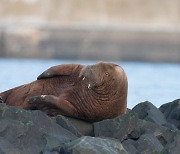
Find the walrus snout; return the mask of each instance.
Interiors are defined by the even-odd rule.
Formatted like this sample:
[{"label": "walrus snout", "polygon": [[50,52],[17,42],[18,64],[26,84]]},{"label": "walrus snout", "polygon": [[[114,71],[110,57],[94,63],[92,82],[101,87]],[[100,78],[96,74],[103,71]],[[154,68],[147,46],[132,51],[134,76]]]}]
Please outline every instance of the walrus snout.
[{"label": "walrus snout", "polygon": [[81,72],[79,76],[80,80],[82,80],[85,85],[86,83],[86,85],[88,89],[92,89],[92,88],[96,87],[97,83],[99,83],[99,74],[97,68],[97,66],[95,65],[87,65],[89,66],[85,66],[81,71]]}]

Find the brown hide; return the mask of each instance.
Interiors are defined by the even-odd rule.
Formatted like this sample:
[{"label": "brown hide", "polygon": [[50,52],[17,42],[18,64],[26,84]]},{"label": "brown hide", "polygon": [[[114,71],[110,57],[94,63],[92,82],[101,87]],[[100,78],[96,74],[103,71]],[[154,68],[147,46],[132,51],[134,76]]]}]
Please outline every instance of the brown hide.
[{"label": "brown hide", "polygon": [[47,70],[39,76],[37,80],[31,83],[17,87],[1,93],[0,94],[4,103],[15,106],[20,106],[25,109],[39,109],[45,112],[50,115],[54,116],[59,114],[63,115],[82,119],[90,121],[97,121],[102,120],[108,118],[113,118],[126,112],[127,102],[127,91],[128,85],[126,75],[123,69],[119,66],[117,64],[101,62],[94,65],[88,65],[86,66],[78,64],[67,64],[55,66]]}]

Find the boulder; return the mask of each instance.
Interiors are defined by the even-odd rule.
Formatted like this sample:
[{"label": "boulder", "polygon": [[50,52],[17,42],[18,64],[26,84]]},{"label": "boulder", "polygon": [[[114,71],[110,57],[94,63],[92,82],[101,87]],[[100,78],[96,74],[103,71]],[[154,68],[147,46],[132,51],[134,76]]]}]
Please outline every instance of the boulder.
[{"label": "boulder", "polygon": [[158,154],[162,151],[163,147],[163,146],[156,137],[152,134],[146,134],[142,135],[135,143],[135,147],[137,148],[138,153],[147,153],[154,154]]},{"label": "boulder", "polygon": [[[0,126],[0,137],[4,139],[10,143],[11,145],[11,146],[25,154],[26,152],[27,154],[34,153],[40,153],[45,148],[46,144],[46,140],[43,136],[43,133],[39,130],[32,124],[28,125],[21,123],[23,122],[12,120],[0,120],[1,125]],[[1,147],[3,148],[9,151],[9,149],[6,149],[8,147]],[[8,144],[4,145],[5,146]]]},{"label": "boulder", "polygon": [[67,143],[63,146],[61,150],[61,154],[128,154],[128,152],[124,149],[123,145],[119,142],[111,139],[108,139],[96,137],[83,136],[83,137],[77,139],[71,142]]},{"label": "boulder", "polygon": [[130,113],[123,115],[113,119],[109,119],[94,123],[94,131],[95,137],[102,137],[100,136],[115,138],[120,140],[121,142],[126,139],[131,138],[135,139],[140,137],[140,131],[134,131],[138,126],[138,119],[136,115],[131,113]]},{"label": "boulder", "polygon": [[128,139],[122,142],[123,146],[129,154],[137,154],[138,152],[137,148],[136,150],[136,144],[135,146],[136,140]]},{"label": "boulder", "polygon": [[56,117],[56,121],[59,125],[75,134],[77,136],[94,136],[93,123],[88,122],[83,120],[67,117],[65,117],[60,115]]},{"label": "boulder", "polygon": [[178,131],[176,135],[174,137],[171,143],[170,141],[166,146],[165,149],[164,148],[162,153],[173,154],[178,154],[180,151],[180,145],[179,147],[180,143],[180,131]]},{"label": "boulder", "polygon": [[168,144],[166,143],[170,141],[171,141],[174,136],[174,132],[170,130],[170,129],[163,126],[161,126],[151,122],[139,119],[138,119],[136,114],[130,112],[130,113],[123,115],[113,119],[109,119],[94,123],[94,129],[95,137],[100,137],[104,136],[105,137],[109,137],[117,139],[121,142],[125,141],[123,140],[131,139],[135,140],[139,139],[140,136],[144,134],[152,134],[156,137],[158,138],[162,145]]},{"label": "boulder", "polygon": [[140,132],[138,133],[142,135],[145,134],[151,134],[158,138],[161,143],[164,146],[165,145],[172,140],[175,134],[175,132],[168,128],[163,126],[161,126],[151,122],[139,119],[138,122],[138,127],[134,129],[136,130],[133,131],[137,132],[136,131]]},{"label": "boulder", "polygon": [[13,145],[8,141],[4,138],[2,137],[0,137],[0,153],[3,154],[22,154],[22,151],[18,149],[18,148]]},{"label": "boulder", "polygon": [[163,146],[157,138],[152,134],[143,134],[143,136],[142,134],[138,140],[134,140],[130,139],[123,141],[123,143],[122,143],[124,147],[128,152],[128,153],[133,154],[143,153],[158,154],[161,152],[164,147]]},{"label": "boulder", "polygon": [[138,118],[141,119],[152,122],[159,125],[162,125],[167,123],[164,117],[164,116],[161,111],[157,110],[159,109],[157,108],[151,103],[147,101],[146,102],[140,103],[133,108],[131,112],[135,113],[136,115],[137,113]]},{"label": "boulder", "polygon": [[8,106],[4,103],[0,103],[0,153],[5,154],[13,153],[14,154],[37,154],[41,153],[46,154],[57,154],[84,153],[88,154],[95,153],[129,153],[133,154],[144,153],[150,153],[154,154],[159,153],[177,153],[180,151],[179,147],[180,141],[180,131],[173,125],[179,126],[179,99],[170,103],[162,105],[159,110],[149,102],[141,103],[125,114],[112,119],[107,119],[99,122],[91,123],[81,120],[63,116],[51,117],[48,116],[44,113],[38,110],[30,111],[25,110],[19,107]]},{"label": "boulder", "polygon": [[[40,153],[44,150],[52,149],[77,138],[76,136],[67,130],[66,130],[59,125],[58,125],[54,119],[47,116],[47,115],[40,111],[29,111],[21,109],[22,108],[8,106],[4,104],[0,104],[0,136],[3,140],[4,138],[4,143],[8,143],[3,145],[9,147],[14,147],[23,153],[32,153],[37,154],[35,153]],[[5,148],[7,150],[6,148],[1,145],[1,149]]]},{"label": "boulder", "polygon": [[180,129],[180,99],[176,99],[178,100],[175,100],[169,103],[164,104],[161,106],[160,106],[159,110],[163,113],[167,121],[173,124],[179,129]]},{"label": "boulder", "polygon": [[72,124],[68,118],[61,115],[60,115],[56,117],[56,120],[57,124],[58,124],[62,127],[69,131],[78,137],[81,137],[82,135],[82,133]]}]

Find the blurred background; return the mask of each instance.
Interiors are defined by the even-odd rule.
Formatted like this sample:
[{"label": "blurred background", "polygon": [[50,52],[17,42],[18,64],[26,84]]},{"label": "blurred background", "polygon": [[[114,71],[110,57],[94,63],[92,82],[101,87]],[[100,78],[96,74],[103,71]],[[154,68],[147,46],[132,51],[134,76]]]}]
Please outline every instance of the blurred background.
[{"label": "blurred background", "polygon": [[77,63],[90,64],[99,61],[111,61],[122,65],[127,73],[129,81],[129,94],[128,99],[130,108],[141,101],[149,100],[157,106],[180,97],[180,82],[179,78],[180,72],[180,1],[176,0],[152,0],[150,1],[140,0],[45,0],[0,0],[0,66],[1,70],[0,83],[0,92],[36,79],[39,74],[50,66],[65,63]]}]

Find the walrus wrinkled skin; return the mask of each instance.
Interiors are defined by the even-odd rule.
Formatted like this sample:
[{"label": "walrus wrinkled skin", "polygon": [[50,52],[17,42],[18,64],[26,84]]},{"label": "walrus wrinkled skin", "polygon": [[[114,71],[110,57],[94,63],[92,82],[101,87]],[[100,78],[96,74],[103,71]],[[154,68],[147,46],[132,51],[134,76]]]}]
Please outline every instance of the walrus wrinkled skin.
[{"label": "walrus wrinkled skin", "polygon": [[98,121],[109,118],[113,118],[119,115],[126,113],[127,101],[127,94],[128,84],[126,75],[123,69],[119,66],[115,64],[111,63],[100,62],[94,65],[87,65],[87,66],[79,64],[65,64],[52,67],[41,74],[34,82],[17,87],[1,93],[0,94],[5,104],[15,106],[20,106],[25,109],[38,109],[43,111],[47,113],[48,115],[55,116],[59,114],[71,117],[82,119],[93,122]]}]

